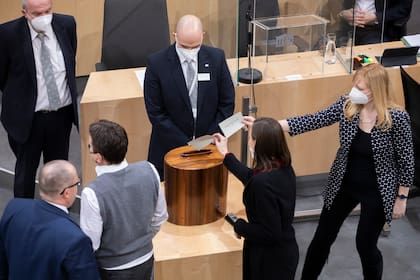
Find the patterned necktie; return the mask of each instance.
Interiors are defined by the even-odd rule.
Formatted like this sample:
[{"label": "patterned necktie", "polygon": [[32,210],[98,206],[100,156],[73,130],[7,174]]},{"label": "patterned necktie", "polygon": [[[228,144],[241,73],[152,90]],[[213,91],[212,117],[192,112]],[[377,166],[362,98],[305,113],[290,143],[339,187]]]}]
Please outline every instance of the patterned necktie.
[{"label": "patterned necktie", "polygon": [[[186,76],[187,87],[189,91],[189,96],[192,109],[196,109],[197,107],[197,87],[193,85],[196,74],[196,73],[193,66],[194,61],[192,60],[188,60],[187,63],[187,69],[186,73],[187,77]],[[193,88],[193,89],[190,88],[193,86]]]},{"label": "patterned necktie", "polygon": [[39,33],[38,36],[41,42],[41,57],[42,71],[44,78],[46,86],[50,109],[54,111],[61,107],[61,103],[57,86],[53,70],[52,61],[51,63],[50,53],[45,43],[45,34]]}]

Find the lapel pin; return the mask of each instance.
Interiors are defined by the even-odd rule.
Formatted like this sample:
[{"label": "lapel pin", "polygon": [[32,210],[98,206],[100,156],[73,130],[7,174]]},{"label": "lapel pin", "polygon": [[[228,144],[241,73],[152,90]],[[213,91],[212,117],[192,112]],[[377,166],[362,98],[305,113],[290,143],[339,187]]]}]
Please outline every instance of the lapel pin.
[{"label": "lapel pin", "polygon": [[210,66],[208,65],[210,64],[206,63],[205,62],[204,67],[208,68]]}]

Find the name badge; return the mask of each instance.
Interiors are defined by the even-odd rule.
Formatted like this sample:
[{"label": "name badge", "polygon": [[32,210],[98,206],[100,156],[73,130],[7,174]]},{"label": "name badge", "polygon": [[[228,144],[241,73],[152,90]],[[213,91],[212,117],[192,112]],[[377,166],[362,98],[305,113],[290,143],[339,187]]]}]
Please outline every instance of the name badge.
[{"label": "name badge", "polygon": [[198,81],[210,81],[210,73],[198,73]]}]

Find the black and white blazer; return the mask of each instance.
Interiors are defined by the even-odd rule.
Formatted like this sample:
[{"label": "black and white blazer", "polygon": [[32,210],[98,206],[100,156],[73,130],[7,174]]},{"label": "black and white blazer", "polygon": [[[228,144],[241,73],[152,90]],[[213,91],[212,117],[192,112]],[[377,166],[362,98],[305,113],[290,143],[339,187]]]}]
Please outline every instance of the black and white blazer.
[{"label": "black and white blazer", "polygon": [[[383,203],[385,218],[389,224],[392,219],[392,212],[399,186],[404,186],[409,187],[413,184],[414,172],[414,157],[412,137],[409,114],[405,111],[394,109],[390,109],[390,113],[392,120],[392,125],[391,129],[384,131],[374,127],[371,132],[371,137],[375,168],[379,189]],[[313,114],[309,114],[287,119],[290,130],[289,134],[293,136],[302,133],[331,125],[339,121],[339,138],[340,146],[337,152],[336,157],[332,165],[325,188],[323,192],[324,206],[329,210],[337,193],[341,186],[346,169],[348,156],[351,144],[358,130],[359,114],[355,115],[352,121],[347,120],[344,114],[344,104],[348,97],[346,96],[341,96],[336,103],[325,109]]]}]

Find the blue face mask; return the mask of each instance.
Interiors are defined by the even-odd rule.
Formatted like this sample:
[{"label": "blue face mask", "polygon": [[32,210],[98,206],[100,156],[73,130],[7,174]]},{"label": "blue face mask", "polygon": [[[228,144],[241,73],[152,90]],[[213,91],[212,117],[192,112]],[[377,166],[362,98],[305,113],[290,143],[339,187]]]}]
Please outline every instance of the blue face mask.
[{"label": "blue face mask", "polygon": [[361,91],[358,88],[354,87],[353,87],[350,92],[349,95],[349,99],[353,102],[351,103],[358,104],[364,104],[368,103],[368,97]]}]

